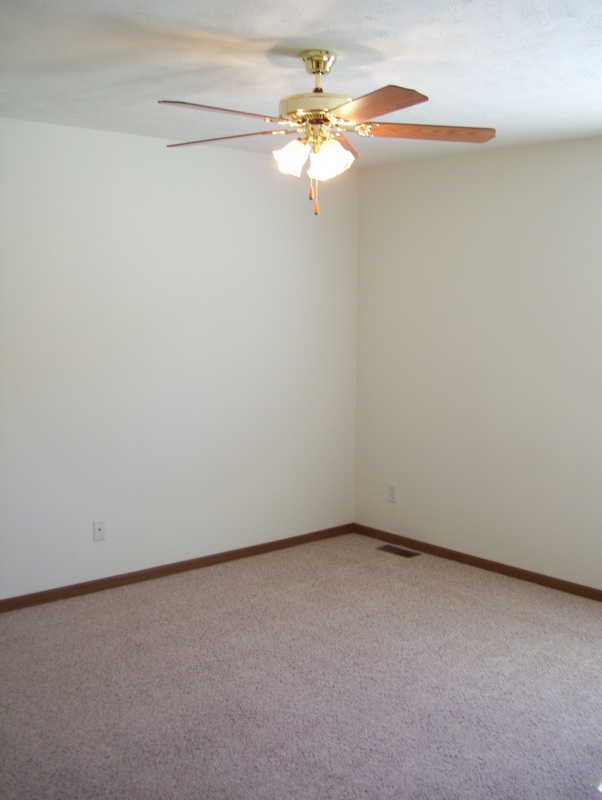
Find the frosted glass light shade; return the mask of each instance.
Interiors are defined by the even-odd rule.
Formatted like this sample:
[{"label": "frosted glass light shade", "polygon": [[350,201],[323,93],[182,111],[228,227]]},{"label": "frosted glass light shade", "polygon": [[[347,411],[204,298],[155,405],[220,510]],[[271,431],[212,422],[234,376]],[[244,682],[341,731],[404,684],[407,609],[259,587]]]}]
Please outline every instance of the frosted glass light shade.
[{"label": "frosted glass light shade", "polygon": [[273,154],[277,162],[278,168],[283,174],[290,174],[299,177],[302,169],[308,158],[310,150],[310,146],[298,139],[290,142],[283,148],[273,151]]},{"label": "frosted glass light shade", "polygon": [[319,153],[310,153],[310,166],[307,173],[310,178],[319,181],[324,181],[332,178],[340,174],[349,168],[352,164],[354,160],[354,155],[343,147],[336,139],[329,139],[319,147]]}]

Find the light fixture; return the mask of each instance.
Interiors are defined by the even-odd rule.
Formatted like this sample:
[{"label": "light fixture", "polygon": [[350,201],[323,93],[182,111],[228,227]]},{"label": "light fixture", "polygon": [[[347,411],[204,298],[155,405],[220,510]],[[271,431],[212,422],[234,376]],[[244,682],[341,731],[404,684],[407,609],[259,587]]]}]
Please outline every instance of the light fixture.
[{"label": "light fixture", "polygon": [[354,160],[354,155],[343,147],[335,138],[330,138],[321,144],[317,152],[311,152],[310,157],[310,166],[307,174],[311,179],[325,181],[337,176],[348,169],[352,164]]},{"label": "light fixture", "polygon": [[310,152],[310,145],[299,139],[295,139],[282,148],[274,151],[273,154],[277,162],[279,170],[283,173],[300,177],[301,171],[309,156]]},{"label": "light fixture", "polygon": [[297,139],[289,143],[283,148],[273,151],[278,167],[281,172],[299,177],[303,168],[309,157],[310,165],[307,171],[310,182],[309,199],[314,200],[314,181],[315,183],[315,195],[314,214],[319,215],[318,192],[318,182],[328,180],[339,175],[351,166],[355,158],[354,154],[342,146],[325,125],[315,126],[320,129],[316,132],[313,126],[307,124],[304,139]]}]

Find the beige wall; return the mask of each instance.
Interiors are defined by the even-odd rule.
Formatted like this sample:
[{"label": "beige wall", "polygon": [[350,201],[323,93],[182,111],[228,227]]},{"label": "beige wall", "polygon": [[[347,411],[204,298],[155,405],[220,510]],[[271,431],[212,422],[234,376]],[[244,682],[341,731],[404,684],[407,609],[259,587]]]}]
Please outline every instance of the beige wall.
[{"label": "beige wall", "polygon": [[[356,522],[585,585],[602,588],[602,138],[504,150],[473,150],[467,155],[411,163],[361,173]],[[387,483],[399,484],[398,504],[387,503]]]},{"label": "beige wall", "polygon": [[[320,188],[321,216],[314,219],[305,181],[279,175],[272,157],[203,147],[174,152],[155,140],[5,120],[0,125],[0,327],[1,412],[0,447],[0,597],[13,596],[191,558],[346,523],[353,520],[357,277],[357,174]],[[106,519],[107,542],[92,543],[92,519]]]}]

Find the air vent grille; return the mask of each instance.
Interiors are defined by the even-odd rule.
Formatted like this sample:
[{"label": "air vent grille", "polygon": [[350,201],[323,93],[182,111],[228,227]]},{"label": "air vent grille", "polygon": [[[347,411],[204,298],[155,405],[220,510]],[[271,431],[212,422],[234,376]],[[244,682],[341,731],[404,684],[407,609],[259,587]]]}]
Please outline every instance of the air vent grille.
[{"label": "air vent grille", "polygon": [[419,552],[410,550],[403,548],[391,545],[386,545],[376,548],[384,552],[395,554],[401,556],[405,558],[409,558],[420,555]]}]

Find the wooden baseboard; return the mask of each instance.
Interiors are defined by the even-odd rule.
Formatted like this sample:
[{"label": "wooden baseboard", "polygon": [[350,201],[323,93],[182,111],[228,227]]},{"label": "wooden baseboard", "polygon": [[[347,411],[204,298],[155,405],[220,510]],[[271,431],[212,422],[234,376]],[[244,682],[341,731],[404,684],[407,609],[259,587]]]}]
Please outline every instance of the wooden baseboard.
[{"label": "wooden baseboard", "polygon": [[263,554],[298,545],[352,533],[356,533],[382,541],[466,564],[590,599],[602,601],[602,590],[573,583],[484,559],[355,523],[345,525],[216,554],[67,586],[0,600],[0,613],[46,603],[167,576],[190,570],[206,567],[221,563]]},{"label": "wooden baseboard", "polygon": [[359,524],[354,524],[354,532],[376,539],[465,564],[537,584],[568,593],[584,597],[602,602],[602,590],[570,582],[470,555],[435,545],[426,543],[410,538],[390,533]]},{"label": "wooden baseboard", "polygon": [[186,571],[210,566],[221,563],[263,554],[282,549],[350,533],[355,529],[352,523],[340,526],[216,554],[118,575],[0,600],[0,613],[91,593],[126,585],[168,576]]}]

